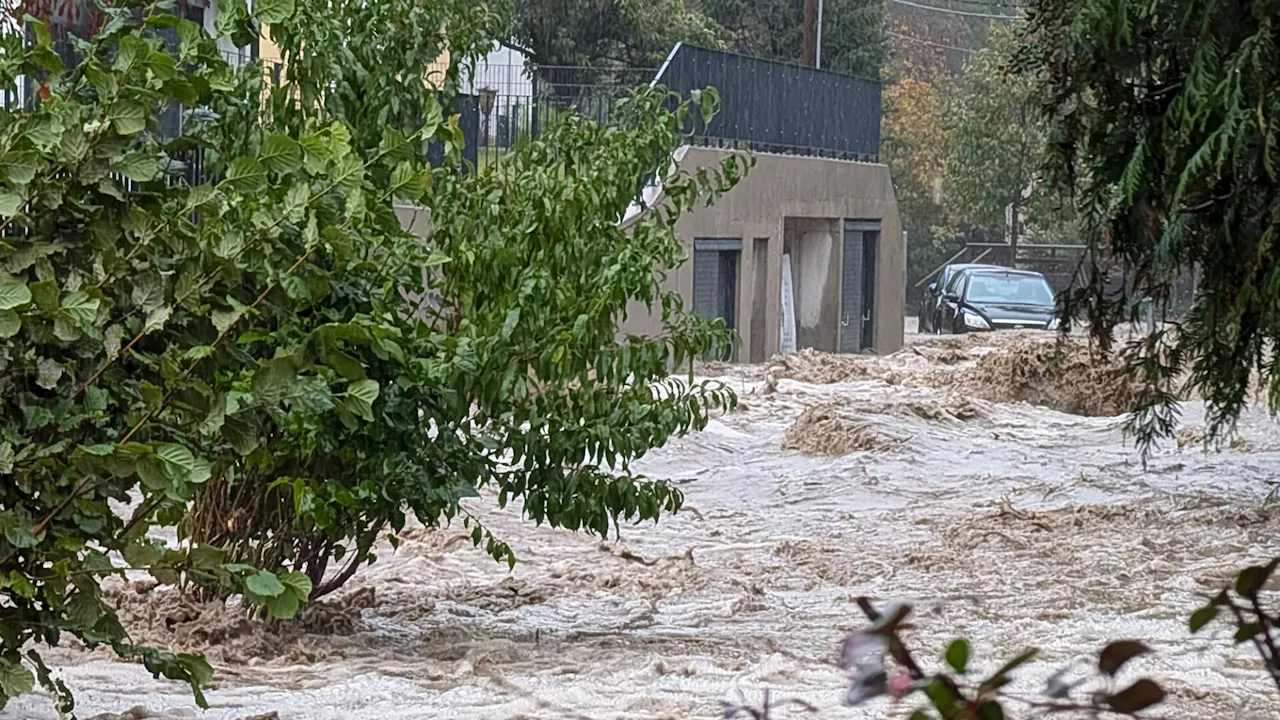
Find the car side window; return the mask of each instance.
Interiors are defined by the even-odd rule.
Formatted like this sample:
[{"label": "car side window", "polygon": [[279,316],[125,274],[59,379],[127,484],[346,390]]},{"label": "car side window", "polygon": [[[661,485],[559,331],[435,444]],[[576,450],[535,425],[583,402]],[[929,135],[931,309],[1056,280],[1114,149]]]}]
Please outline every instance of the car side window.
[{"label": "car side window", "polygon": [[960,295],[960,287],[965,276],[965,273],[956,273],[949,281],[945,291],[947,294],[956,295]]}]

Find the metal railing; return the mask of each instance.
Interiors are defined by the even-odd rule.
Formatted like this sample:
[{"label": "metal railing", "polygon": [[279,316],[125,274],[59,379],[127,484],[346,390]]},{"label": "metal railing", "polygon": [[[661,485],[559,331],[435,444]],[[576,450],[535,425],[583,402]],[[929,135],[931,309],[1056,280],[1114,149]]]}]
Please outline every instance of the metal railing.
[{"label": "metal railing", "polygon": [[696,119],[692,132],[694,142],[710,146],[747,148],[753,151],[865,161],[878,161],[881,113],[881,84],[876,81],[782,62],[677,44],[655,81],[683,95],[708,86],[717,88],[722,103],[720,112],[707,125]]}]

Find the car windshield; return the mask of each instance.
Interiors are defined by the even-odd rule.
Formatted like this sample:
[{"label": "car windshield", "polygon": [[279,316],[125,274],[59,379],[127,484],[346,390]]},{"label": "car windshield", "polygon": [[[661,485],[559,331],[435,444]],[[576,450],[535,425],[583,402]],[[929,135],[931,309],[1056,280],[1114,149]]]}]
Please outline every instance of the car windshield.
[{"label": "car windshield", "polygon": [[978,303],[1000,303],[1042,306],[1052,306],[1054,302],[1053,294],[1047,283],[1042,277],[1023,275],[985,275],[975,275],[970,279],[966,292],[966,301]]}]

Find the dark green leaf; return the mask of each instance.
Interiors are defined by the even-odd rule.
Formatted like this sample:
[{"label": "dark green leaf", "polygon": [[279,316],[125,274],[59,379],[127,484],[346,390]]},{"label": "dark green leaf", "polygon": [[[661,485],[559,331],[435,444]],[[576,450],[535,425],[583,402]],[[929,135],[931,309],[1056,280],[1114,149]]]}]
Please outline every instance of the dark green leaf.
[{"label": "dark green leaf", "polygon": [[296,380],[297,374],[292,361],[286,358],[278,358],[265,362],[254,375],[252,383],[254,397],[260,402],[267,405],[276,405],[290,395],[291,385]]},{"label": "dark green leaf", "polygon": [[956,639],[947,648],[945,654],[945,658],[949,666],[958,673],[963,674],[966,672],[970,656],[970,650],[969,643],[963,639]]},{"label": "dark green leaf", "polygon": [[21,320],[17,314],[12,310],[0,310],[0,339],[5,339],[10,338],[17,334],[21,328]]},{"label": "dark green leaf", "polygon": [[35,685],[34,675],[24,666],[20,663],[15,663],[0,656],[0,692],[8,698],[15,698],[31,692]]},{"label": "dark green leaf", "polygon": [[1197,632],[1216,618],[1219,613],[1219,608],[1215,606],[1211,605],[1199,609],[1192,614],[1189,625],[1192,633]]},{"label": "dark green leaf", "polygon": [[1140,712],[1162,702],[1165,697],[1165,692],[1157,683],[1145,678],[1139,680],[1127,688],[1107,698],[1107,703],[1115,712],[1130,714]]},{"label": "dark green leaf", "polygon": [[1267,566],[1255,566],[1247,567],[1239,573],[1236,582],[1236,592],[1243,597],[1248,598],[1254,597],[1261,590],[1280,562],[1280,558],[1272,561]]}]

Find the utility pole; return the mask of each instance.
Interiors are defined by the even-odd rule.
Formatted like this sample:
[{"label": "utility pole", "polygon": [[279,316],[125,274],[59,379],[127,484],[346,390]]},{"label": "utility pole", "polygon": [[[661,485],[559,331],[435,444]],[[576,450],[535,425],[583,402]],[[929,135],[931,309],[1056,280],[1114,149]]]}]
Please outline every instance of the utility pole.
[{"label": "utility pole", "polygon": [[803,38],[801,64],[811,67],[816,65],[817,54],[817,0],[803,0]]},{"label": "utility pole", "polygon": [[823,0],[817,0],[816,38],[815,45],[815,67],[820,69],[822,66],[822,45],[823,23]]}]

